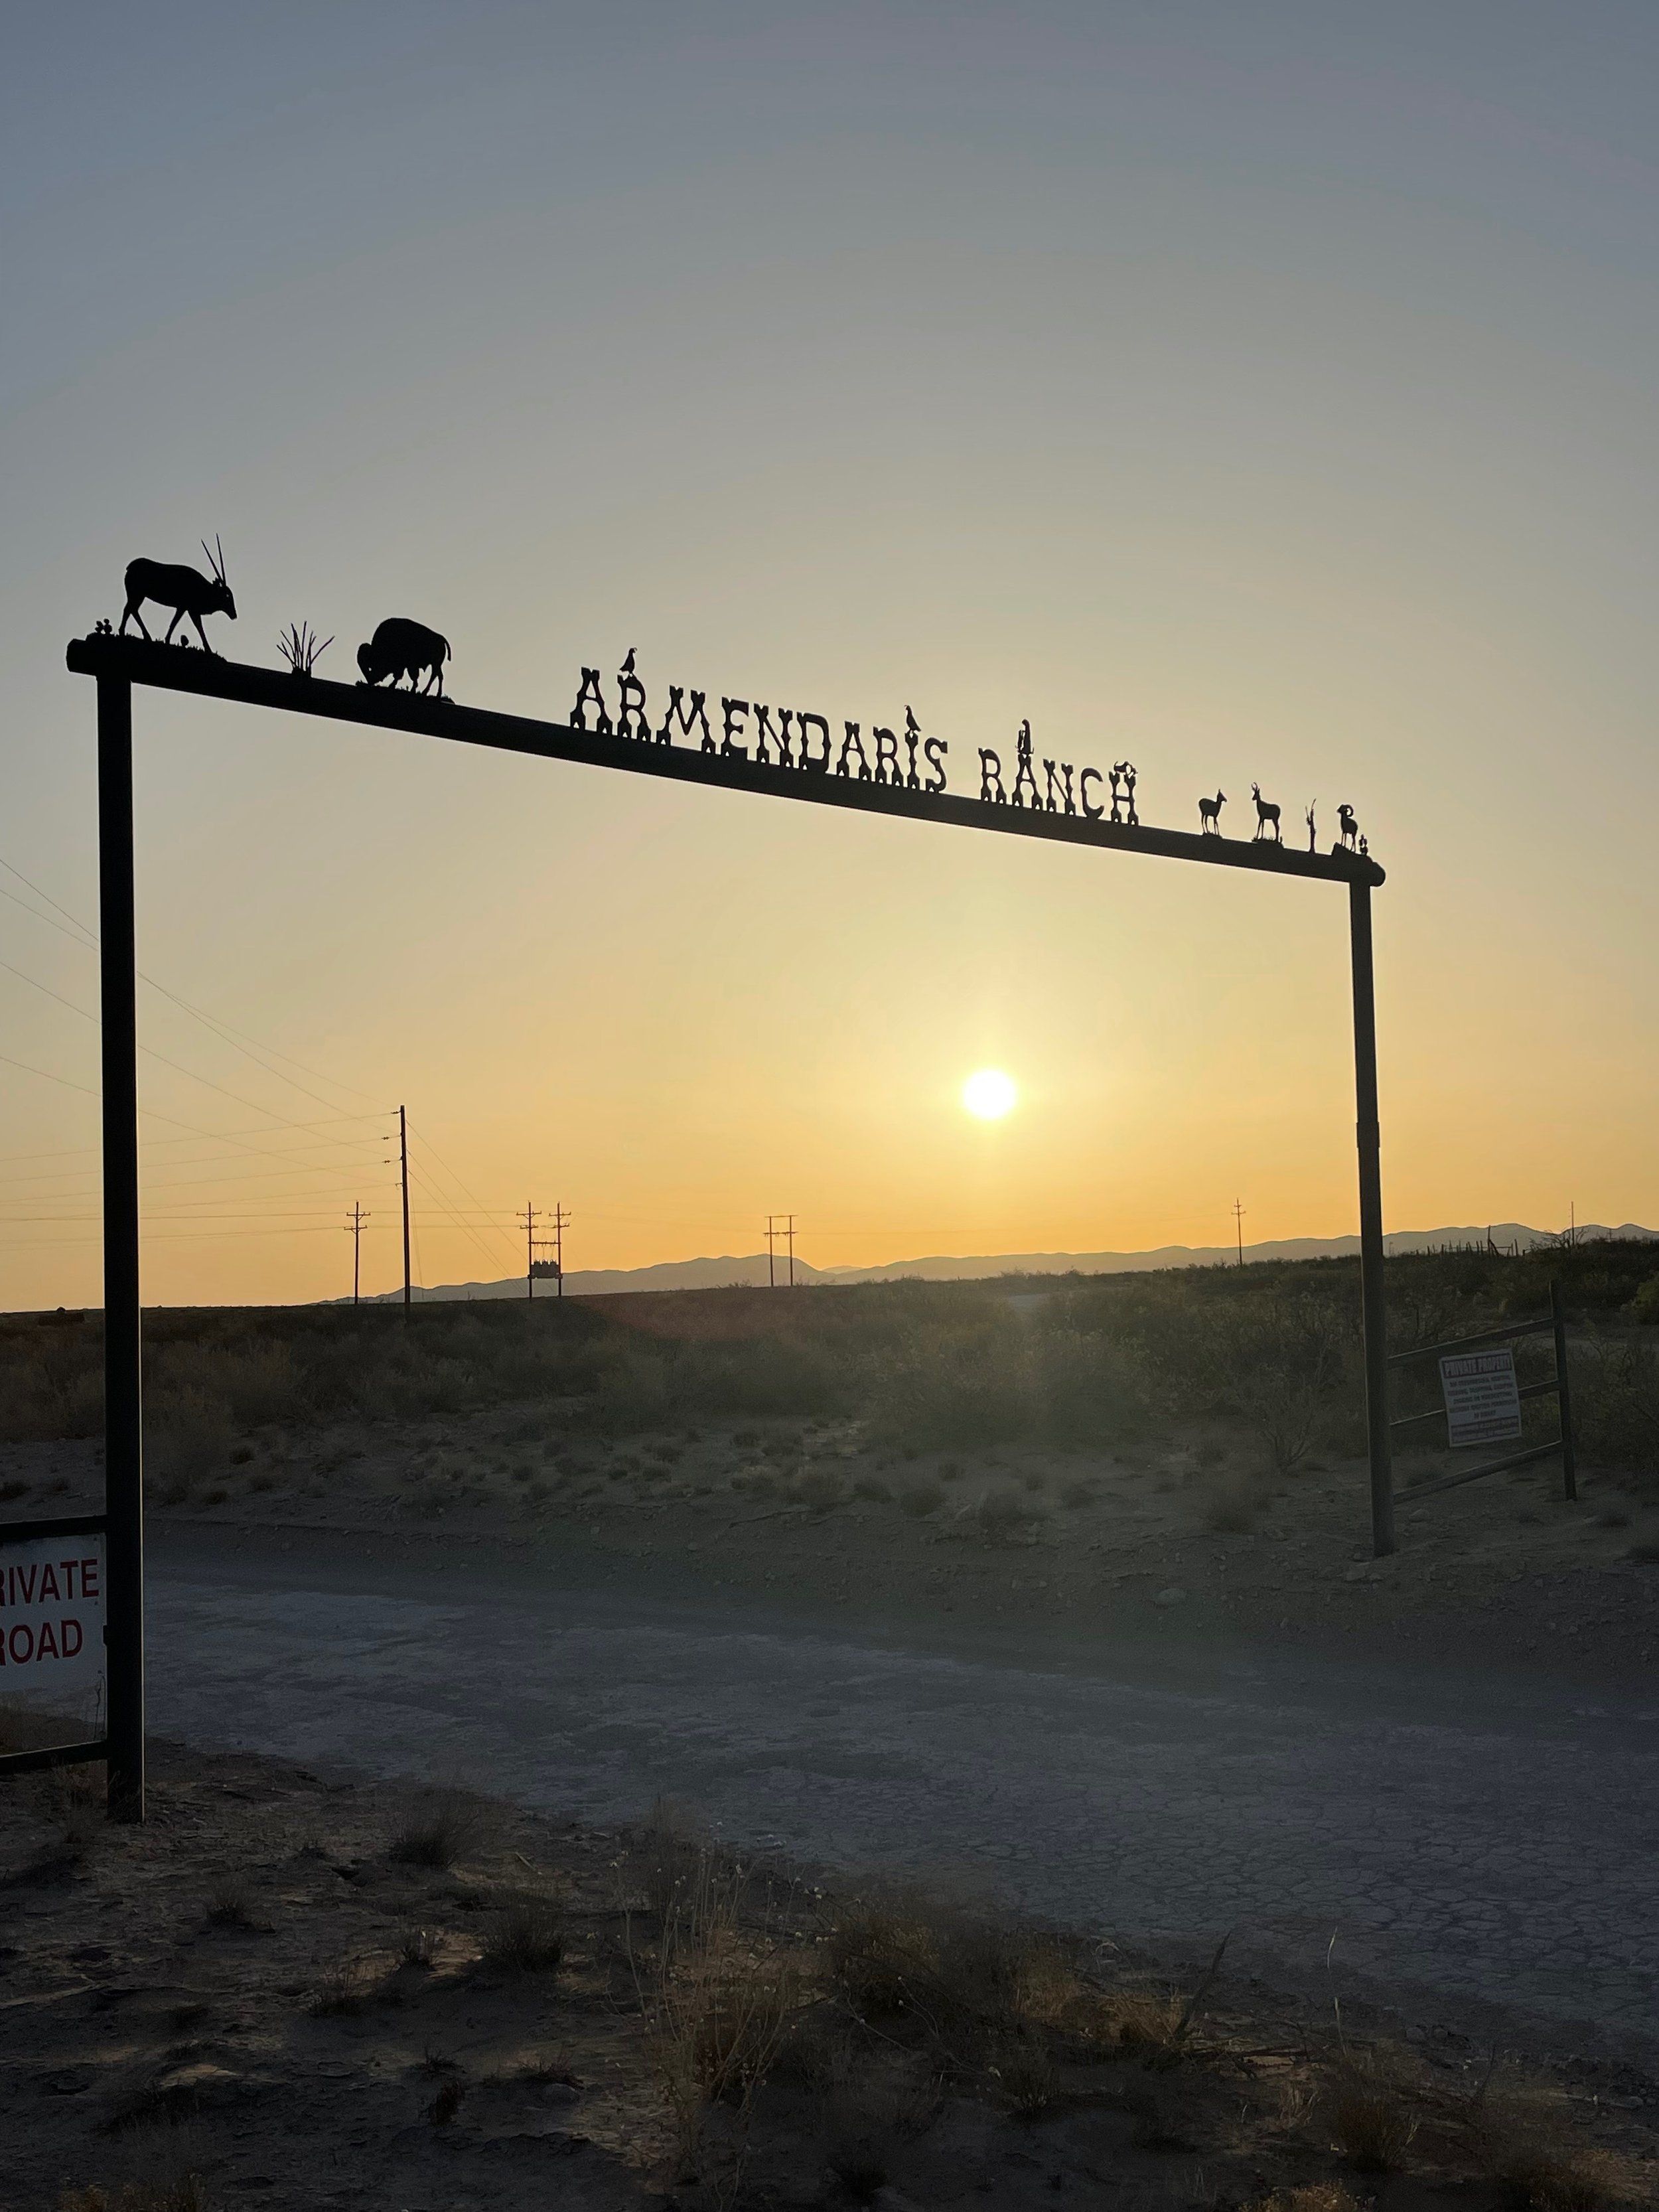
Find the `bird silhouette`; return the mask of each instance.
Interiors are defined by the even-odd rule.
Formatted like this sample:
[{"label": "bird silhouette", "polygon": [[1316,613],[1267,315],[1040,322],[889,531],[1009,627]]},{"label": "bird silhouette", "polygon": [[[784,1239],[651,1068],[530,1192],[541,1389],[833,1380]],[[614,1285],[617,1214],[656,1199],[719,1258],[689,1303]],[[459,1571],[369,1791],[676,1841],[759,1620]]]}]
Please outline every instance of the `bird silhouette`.
[{"label": "bird silhouette", "polygon": [[618,673],[623,676],[632,676],[635,672],[635,650],[631,646]]}]

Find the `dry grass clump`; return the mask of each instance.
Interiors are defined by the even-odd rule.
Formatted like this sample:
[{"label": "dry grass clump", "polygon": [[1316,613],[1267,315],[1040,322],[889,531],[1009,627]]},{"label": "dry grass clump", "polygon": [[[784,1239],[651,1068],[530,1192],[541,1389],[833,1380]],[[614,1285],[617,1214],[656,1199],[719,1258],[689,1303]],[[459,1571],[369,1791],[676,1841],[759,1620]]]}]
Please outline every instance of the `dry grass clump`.
[{"label": "dry grass clump", "polygon": [[1011,1547],[1031,1542],[1035,1537],[1042,1516],[1016,1491],[991,1491],[962,1515],[960,1525],[963,1534],[990,1547]]},{"label": "dry grass clump", "polygon": [[505,1905],[483,1942],[481,1956],[487,1966],[512,1973],[551,1972],[563,1961],[566,1947],[564,1914],[559,1899],[545,1893],[532,1892],[515,1896]]},{"label": "dry grass clump", "polygon": [[1265,1502],[1258,1487],[1237,1482],[1215,1490],[1207,1499],[1202,1512],[1203,1526],[1214,1534],[1250,1534],[1257,1528]]},{"label": "dry grass clump", "polygon": [[483,1807],[461,1792],[447,1790],[434,1797],[420,1814],[410,1818],[394,1834],[388,1847],[388,1856],[393,1863],[447,1871],[480,1850],[489,1837],[491,1820]]},{"label": "dry grass clump", "polygon": [[1480,2100],[1472,2125],[1480,2161],[1519,2212],[1597,2212],[1629,2198],[1628,2176],[1613,2154],[1582,2139],[1565,2094],[1553,2083],[1536,2079],[1511,2077],[1490,2087]]},{"label": "dry grass clump", "polygon": [[210,1925],[218,1928],[247,1929],[255,1925],[252,1893],[246,1882],[239,1877],[230,1877],[216,1885],[210,1895],[206,1910],[206,1918]]},{"label": "dry grass clump", "polygon": [[1360,2212],[1359,2201],[1342,2185],[1333,2182],[1316,2182],[1273,2191],[1245,2206],[1244,2212]]},{"label": "dry grass clump", "polygon": [[1383,2174],[1399,2170],[1421,2123],[1420,2086],[1415,2069],[1402,2054],[1379,2048],[1365,2052],[1346,2051],[1327,2086],[1322,2101],[1323,2118],[1333,2146],[1340,2156],[1359,2170]]},{"label": "dry grass clump", "polygon": [[905,2144],[922,2134],[936,2116],[941,2091],[938,2078],[928,2068],[889,2049],[874,2054],[844,2051],[833,2077],[823,2086],[818,2106],[823,2164],[859,2205],[869,2204],[889,2182],[894,2161]]},{"label": "dry grass clump", "polygon": [[649,2052],[676,2124],[681,2154],[688,2161],[699,2151],[712,2113],[723,2108],[726,2115],[725,2193],[736,2195],[756,2099],[785,2047],[805,2000],[805,1981],[799,1954],[781,1929],[745,1922],[743,1907],[747,1885],[744,1870],[726,1856],[703,1847],[668,1891],[654,1957],[629,1946]]},{"label": "dry grass clump", "polygon": [[313,2018],[356,2015],[363,2010],[372,1992],[372,1976],[365,1960],[353,1959],[336,1961],[326,1967],[319,1978],[308,2008]]},{"label": "dry grass clump", "polygon": [[128,2183],[112,2193],[95,2185],[79,2189],[66,2188],[58,2197],[58,2212],[208,2212],[209,2200],[202,2177],[193,2172],[161,2182]]},{"label": "dry grass clump", "polygon": [[665,1922],[707,1877],[715,1849],[704,1823],[695,1811],[664,1796],[654,1801],[645,1824],[635,1835],[629,1862],[634,1884],[652,1913]]}]

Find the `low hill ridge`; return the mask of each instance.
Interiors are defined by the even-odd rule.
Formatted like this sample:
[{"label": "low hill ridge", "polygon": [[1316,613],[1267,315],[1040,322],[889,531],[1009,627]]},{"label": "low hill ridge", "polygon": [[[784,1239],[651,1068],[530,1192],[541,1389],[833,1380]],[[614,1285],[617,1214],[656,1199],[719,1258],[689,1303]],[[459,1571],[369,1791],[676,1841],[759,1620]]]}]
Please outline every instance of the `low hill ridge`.
[{"label": "low hill ridge", "polygon": [[[868,1267],[817,1268],[798,1256],[793,1266],[798,1285],[831,1285],[904,1279],[972,1280],[1012,1275],[1094,1274],[1231,1264],[1238,1257],[1235,1246],[1166,1246],[1139,1251],[1051,1252],[969,1255],[930,1255]],[[565,1278],[566,1293],[575,1296],[765,1285],[769,1279],[769,1256],[761,1253],[662,1262],[633,1269],[573,1270]],[[1516,1222],[1389,1232],[1386,1242],[1392,1254],[1457,1246],[1531,1249],[1561,1243],[1560,1236]],[[1268,1241],[1243,1246],[1245,1262],[1356,1255],[1358,1236]],[[423,1303],[524,1297],[526,1278],[521,1274],[508,1279],[416,1288],[414,1297]],[[1659,1240],[1659,1231],[1627,1222],[1616,1227],[1584,1224],[1573,1232],[1578,1243],[1611,1238]],[[556,1295],[552,1282],[538,1281],[538,1297]],[[781,1258],[775,1263],[777,1281],[787,1281],[787,1262]],[[380,1302],[396,1302],[399,1290],[380,1294]]]}]

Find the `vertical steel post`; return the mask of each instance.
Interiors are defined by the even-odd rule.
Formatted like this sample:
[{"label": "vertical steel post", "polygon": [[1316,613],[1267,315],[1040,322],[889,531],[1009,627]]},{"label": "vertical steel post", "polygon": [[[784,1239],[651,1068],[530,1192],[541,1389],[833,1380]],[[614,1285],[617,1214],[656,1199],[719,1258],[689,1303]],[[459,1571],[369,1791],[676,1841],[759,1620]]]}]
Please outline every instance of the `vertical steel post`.
[{"label": "vertical steel post", "polygon": [[1369,1463],[1374,1554],[1379,1558],[1391,1553],[1395,1547],[1388,1387],[1387,1342],[1370,889],[1358,880],[1350,884],[1351,945],[1355,1052],[1363,1326]]},{"label": "vertical steel post", "polygon": [[131,684],[102,676],[97,682],[103,1201],[107,1753],[107,1809],[112,1820],[143,1821],[145,1810],[143,1527],[138,1158],[137,1127],[135,915]]},{"label": "vertical steel post", "polygon": [[406,1115],[405,1109],[401,1103],[398,1109],[399,1127],[404,1279],[403,1303],[406,1310],[411,1304],[410,1250],[410,1234]]},{"label": "vertical steel post", "polygon": [[1565,1320],[1559,1281],[1553,1279],[1549,1288],[1557,1380],[1557,1389],[1565,1497],[1567,1500],[1577,1500],[1576,1462],[1572,1427],[1570,1384],[1568,1374]]}]

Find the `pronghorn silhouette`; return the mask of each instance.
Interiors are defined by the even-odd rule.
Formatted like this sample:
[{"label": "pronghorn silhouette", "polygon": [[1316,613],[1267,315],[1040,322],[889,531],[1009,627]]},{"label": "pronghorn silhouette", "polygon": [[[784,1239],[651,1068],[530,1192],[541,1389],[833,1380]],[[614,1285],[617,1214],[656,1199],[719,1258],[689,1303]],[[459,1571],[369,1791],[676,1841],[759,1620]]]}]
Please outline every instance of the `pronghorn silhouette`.
[{"label": "pronghorn silhouette", "polygon": [[1216,797],[1212,799],[1202,796],[1199,801],[1201,834],[1220,834],[1218,818],[1221,808],[1226,802],[1226,795],[1218,787]]},{"label": "pronghorn silhouette", "polygon": [[1358,823],[1352,807],[1346,803],[1339,805],[1338,811],[1341,845],[1351,850],[1356,848],[1358,839]]},{"label": "pronghorn silhouette", "polygon": [[1257,822],[1253,842],[1262,840],[1271,824],[1272,842],[1282,842],[1280,823],[1280,809],[1278,804],[1264,800],[1261,793],[1259,784],[1253,782],[1251,788],[1256,811]]}]

